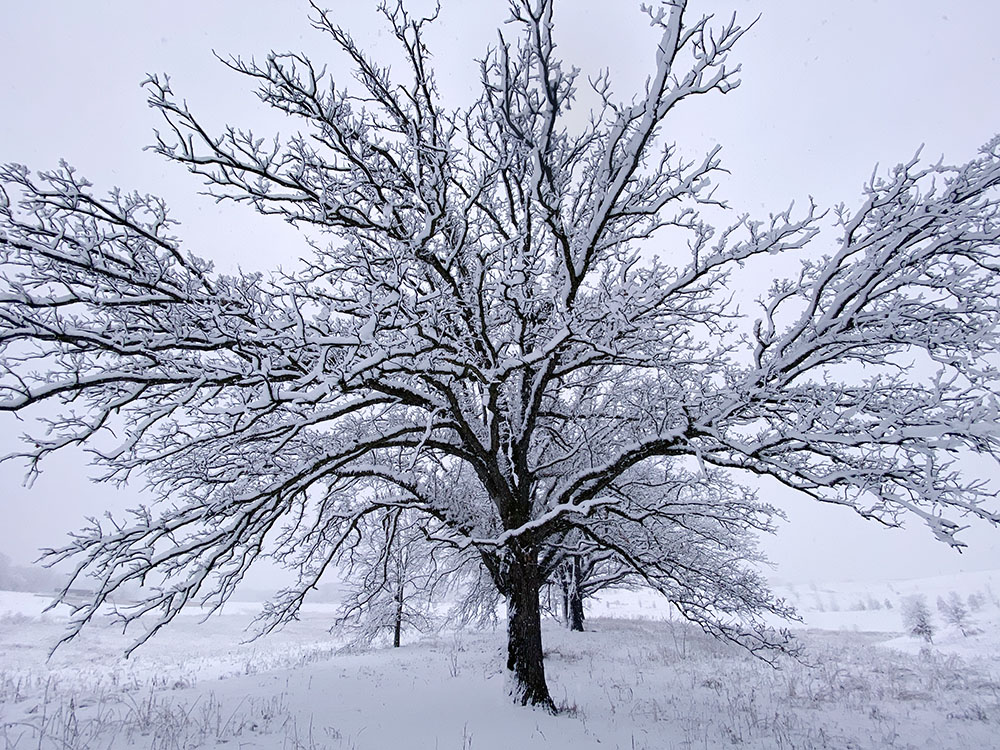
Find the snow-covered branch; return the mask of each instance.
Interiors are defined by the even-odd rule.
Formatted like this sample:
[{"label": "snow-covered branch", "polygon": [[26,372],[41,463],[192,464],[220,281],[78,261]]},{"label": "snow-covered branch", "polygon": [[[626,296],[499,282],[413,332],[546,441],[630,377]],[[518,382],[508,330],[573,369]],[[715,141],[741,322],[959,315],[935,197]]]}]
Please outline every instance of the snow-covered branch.
[{"label": "snow-covered branch", "polygon": [[[599,105],[584,126],[568,118],[581,74],[557,55],[558,14],[551,0],[511,0],[513,39],[503,35],[481,61],[478,100],[450,109],[440,103],[425,32],[436,17],[418,18],[401,1],[380,6],[406,64],[398,76],[360,48],[329,12],[314,6],[313,22],[353,68],[332,73],[294,52],[223,62],[256,85],[260,101],[298,120],[302,131],[283,140],[231,126],[214,133],[161,75],[146,81],[151,106],[164,118],[152,149],[204,179],[209,193],[299,225],[313,251],[288,273],[224,275],[184,250],[163,200],[117,189],[103,196],[67,165],[37,175],[19,164],[0,167],[0,409],[40,419],[23,452],[34,472],[53,451],[81,443],[92,450],[103,480],[145,479],[155,502],[126,522],[96,523],[53,556],[77,560],[77,575],[96,575],[99,594],[74,620],[74,633],[118,587],[137,580],[156,584],[134,615],[152,615],[154,632],[192,600],[224,601],[254,560],[269,554],[298,572],[297,583],[274,602],[270,622],[287,621],[325,571],[353,562],[362,579],[354,611],[389,595],[400,628],[408,594],[389,570],[419,537],[439,560],[476,561],[507,599],[518,700],[550,705],[541,668],[538,590],[561,562],[595,560],[595,580],[638,580],[670,597],[685,615],[755,651],[774,645],[756,615],[789,613],[754,572],[753,535],[770,531],[775,513],[738,485],[745,475],[765,475],[804,495],[891,524],[916,515],[953,546],[965,517],[1000,523],[990,472],[1000,454],[1000,138],[963,166],[923,165],[915,158],[870,182],[858,208],[790,207],[762,219],[737,213],[722,227],[710,222],[728,208],[715,187],[725,173],[718,148],[697,155],[663,139],[680,103],[737,87],[739,67],[729,57],[747,28],[692,15],[682,0],[645,9],[659,34],[645,86],[628,101],[616,101],[606,73],[590,80]],[[747,320],[739,298],[744,267],[765,255],[779,256],[786,273],[760,301],[759,321]],[[821,230],[830,216],[840,236],[828,241]]]}]

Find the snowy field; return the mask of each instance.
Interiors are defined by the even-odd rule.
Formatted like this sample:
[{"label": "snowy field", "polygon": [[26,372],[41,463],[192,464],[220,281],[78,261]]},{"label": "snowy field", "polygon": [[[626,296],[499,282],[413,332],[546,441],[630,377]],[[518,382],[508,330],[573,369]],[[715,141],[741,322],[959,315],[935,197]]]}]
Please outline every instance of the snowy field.
[{"label": "snowy field", "polygon": [[[1000,606],[991,592],[1000,592],[1000,572],[871,585],[849,584],[783,587],[782,593],[799,603],[808,628],[799,633],[807,652],[801,661],[785,659],[777,670],[669,618],[669,610],[653,597],[616,591],[590,606],[589,633],[568,633],[553,621],[546,626],[547,673],[554,698],[565,710],[559,717],[508,705],[502,671],[503,631],[449,633],[412,642],[400,649],[343,654],[327,630],[333,614],[331,605],[310,606],[299,623],[263,640],[242,644],[253,607],[240,604],[204,622],[194,614],[184,617],[127,660],[118,657],[126,641],[109,625],[97,625],[46,661],[47,649],[62,632],[59,613],[40,614],[45,600],[28,594],[0,592],[0,749],[53,748],[222,748],[487,750],[493,748],[824,748],[1000,748]],[[940,627],[931,646],[901,634],[900,602],[909,593],[925,593]],[[983,594],[984,604],[972,617],[977,632],[966,637],[942,624],[933,602],[951,592]]]}]

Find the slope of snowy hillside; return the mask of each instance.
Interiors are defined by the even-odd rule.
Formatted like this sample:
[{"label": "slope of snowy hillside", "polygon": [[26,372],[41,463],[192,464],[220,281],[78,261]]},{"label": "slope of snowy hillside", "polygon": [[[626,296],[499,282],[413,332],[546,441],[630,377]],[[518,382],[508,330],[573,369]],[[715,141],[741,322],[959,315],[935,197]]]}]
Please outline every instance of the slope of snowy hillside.
[{"label": "slope of snowy hillside", "polygon": [[[924,596],[941,629],[947,629],[937,609],[937,600],[956,594],[966,606],[971,620],[988,622],[1000,615],[1000,570],[956,573],[952,575],[883,581],[855,581],[785,584],[773,586],[775,593],[795,606],[802,622],[773,622],[793,629],[854,630],[901,634],[904,630],[900,605],[910,596]],[[677,618],[677,612],[663,597],[649,590],[607,590],[587,603],[588,616],[656,620]]]},{"label": "slope of snowy hillside", "polygon": [[790,584],[775,587],[775,591],[794,605],[802,617],[805,626],[826,629],[854,629],[885,632],[900,632],[904,630],[901,613],[901,604],[910,596],[923,596],[942,628],[944,624],[937,608],[937,601],[956,594],[968,609],[971,619],[988,620],[1000,611],[1000,570],[967,572],[924,578],[890,580],[882,582],[846,582]]}]

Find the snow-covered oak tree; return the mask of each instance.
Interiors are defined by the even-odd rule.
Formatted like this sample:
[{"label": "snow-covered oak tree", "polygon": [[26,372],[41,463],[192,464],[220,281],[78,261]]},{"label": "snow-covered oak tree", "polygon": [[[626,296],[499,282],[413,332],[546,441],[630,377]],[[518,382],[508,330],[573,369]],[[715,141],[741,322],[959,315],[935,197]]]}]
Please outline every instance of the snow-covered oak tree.
[{"label": "snow-covered oak tree", "polygon": [[585,630],[585,601],[606,590],[618,588],[642,588],[642,579],[637,576],[633,568],[621,562],[613,550],[595,549],[589,552],[564,554],[549,580],[549,600],[552,595],[552,589],[556,589],[557,606],[548,608],[561,618],[568,629],[581,632]]},{"label": "snow-covered oak tree", "polygon": [[[622,507],[630,508],[625,517],[596,511],[583,529],[579,524],[569,524],[565,533],[552,535],[540,556],[542,572],[559,591],[561,615],[570,630],[584,630],[584,601],[609,588],[644,588],[650,585],[667,594],[686,613],[705,623],[698,606],[692,604],[703,596],[729,598],[727,611],[734,613],[754,613],[770,607],[754,577],[747,574],[746,563],[763,561],[756,550],[755,534],[774,531],[771,519],[779,512],[774,508],[757,502],[753,493],[728,481],[722,473],[705,471],[702,476],[674,477],[672,487],[660,477],[631,471],[628,483],[620,482],[614,486],[622,493]],[[655,517],[645,512],[656,507]]]},{"label": "snow-covered oak tree", "polygon": [[[26,444],[30,465],[65,446],[88,443],[111,481],[142,474],[160,501],[128,521],[97,521],[56,554],[97,576],[98,594],[72,621],[78,630],[114,590],[135,580],[154,584],[128,617],[151,616],[153,633],[192,600],[222,601],[261,554],[277,554],[300,576],[267,610],[273,624],[293,617],[310,586],[355,543],[369,520],[396,508],[426,518],[430,540],[477,554],[508,605],[508,665],[515,700],[551,708],[542,659],[539,604],[546,555],[568,538],[612,555],[708,630],[763,653],[775,644],[756,615],[782,611],[735,545],[771,519],[739,479],[764,476],[800,493],[891,525],[913,513],[954,546],[961,515],[999,522],[986,474],[966,480],[958,469],[967,456],[996,460],[1000,140],[963,166],[905,164],[871,182],[858,207],[834,209],[835,237],[818,238],[824,215],[814,207],[757,220],[726,213],[711,184],[722,172],[717,149],[693,159],[665,140],[670,114],[686,99],[736,87],[738,70],[729,57],[744,30],[690,14],[683,0],[654,3],[644,11],[661,33],[644,89],[620,102],[603,74],[586,82],[556,56],[553,0],[510,0],[517,42],[504,37],[482,59],[480,98],[462,109],[442,106],[425,40],[427,20],[391,3],[383,11],[409,65],[406,74],[392,74],[317,8],[314,20],[354,65],[353,80],[332,79],[304,56],[285,53],[228,65],[258,83],[260,99],[301,122],[301,134],[272,141],[235,127],[212,133],[160,76],[147,80],[150,103],[165,119],[153,148],[205,180],[213,194],[299,226],[315,251],[295,272],[223,276],[183,249],[161,199],[118,190],[102,198],[69,166],[38,174],[12,164],[0,172],[2,410],[46,416],[48,430]],[[790,274],[764,295],[759,313],[746,319],[734,295],[743,266],[766,254],[782,254]],[[594,102],[588,123],[567,116],[579,88]]]},{"label": "snow-covered oak tree", "polygon": [[550,577],[549,584],[550,588],[549,597],[553,588],[557,590],[558,604],[556,610],[568,629],[575,631],[583,631],[585,618],[585,601],[603,590],[616,587],[627,587],[630,582],[634,580],[634,570],[620,563],[613,551],[601,550],[590,553],[566,555]]}]

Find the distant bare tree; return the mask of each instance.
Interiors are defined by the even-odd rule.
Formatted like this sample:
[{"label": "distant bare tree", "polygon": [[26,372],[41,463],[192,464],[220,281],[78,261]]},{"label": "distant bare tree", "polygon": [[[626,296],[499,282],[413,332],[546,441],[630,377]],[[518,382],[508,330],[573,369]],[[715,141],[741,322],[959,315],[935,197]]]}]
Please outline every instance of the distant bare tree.
[{"label": "distant bare tree", "polygon": [[951,591],[946,599],[939,596],[938,605],[939,609],[945,622],[959,629],[964,637],[968,637],[972,629],[968,610],[961,598],[955,591]]},{"label": "distant bare tree", "polygon": [[[551,540],[549,547],[541,557],[543,570],[560,593],[562,619],[570,630],[584,631],[585,601],[610,588],[649,589],[651,574],[667,575],[660,562],[666,560],[675,571],[672,593],[683,610],[688,599],[710,591],[738,592],[745,580],[745,564],[763,561],[756,548],[756,534],[775,531],[773,518],[783,516],[776,508],[757,501],[754,493],[731,482],[726,474],[707,470],[701,478],[687,477],[670,487],[651,478],[634,475],[637,506],[648,507],[652,504],[646,493],[650,486],[667,495],[654,500],[663,513],[670,515],[670,528],[657,528],[652,518],[640,525],[624,523],[613,515],[593,524],[588,535],[575,528]],[[663,591],[662,587],[653,585],[653,590]]]},{"label": "distant bare tree", "polygon": [[397,509],[365,519],[365,524],[375,524],[376,528],[358,527],[358,539],[342,564],[348,583],[336,623],[354,630],[353,644],[370,644],[384,634],[391,634],[393,647],[400,647],[404,631],[428,632],[436,627],[436,618],[433,609],[435,593],[444,587],[442,579],[446,579],[454,562],[448,558],[447,550],[436,549],[416,520],[403,511]]},{"label": "distant bare tree", "polygon": [[556,567],[550,579],[550,584],[558,591],[559,605],[559,613],[564,623],[570,630],[580,632],[584,631],[585,611],[584,602],[589,598],[609,588],[620,587],[636,586],[633,569],[619,564],[612,551],[602,551],[588,554],[584,553],[562,555],[560,564]]}]

